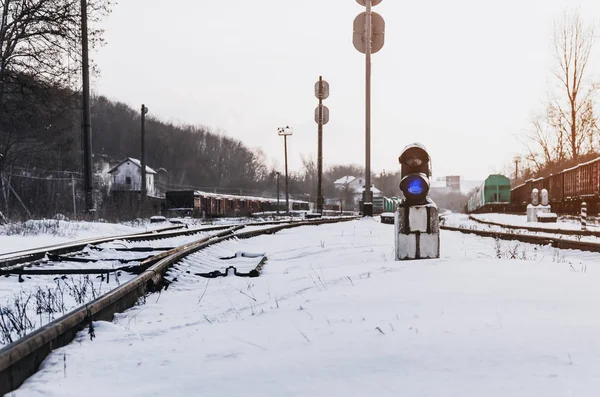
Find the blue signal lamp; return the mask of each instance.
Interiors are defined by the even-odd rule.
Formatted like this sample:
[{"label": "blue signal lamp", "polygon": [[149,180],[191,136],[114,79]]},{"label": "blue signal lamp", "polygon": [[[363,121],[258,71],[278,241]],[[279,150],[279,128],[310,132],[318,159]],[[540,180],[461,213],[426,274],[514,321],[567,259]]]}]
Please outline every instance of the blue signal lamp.
[{"label": "blue signal lamp", "polygon": [[410,174],[403,178],[400,184],[400,188],[404,195],[407,200],[412,203],[416,201],[425,202],[427,196],[429,192],[429,178],[425,174],[419,173]]},{"label": "blue signal lamp", "polygon": [[420,175],[409,175],[406,179],[405,185],[408,194],[415,196],[419,196],[423,194],[423,193],[427,191],[427,184],[424,180]]}]

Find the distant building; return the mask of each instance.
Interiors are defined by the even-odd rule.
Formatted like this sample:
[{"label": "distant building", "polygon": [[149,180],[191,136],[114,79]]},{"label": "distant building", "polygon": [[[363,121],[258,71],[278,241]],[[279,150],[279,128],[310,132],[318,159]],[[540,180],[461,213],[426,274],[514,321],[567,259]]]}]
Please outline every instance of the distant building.
[{"label": "distant building", "polygon": [[[335,187],[340,193],[343,209],[359,210],[359,201],[362,200],[363,193],[365,189],[365,181],[363,177],[345,176],[333,182]],[[373,185],[371,185],[371,191],[373,194],[373,198],[383,197],[383,193]]]},{"label": "distant building", "polygon": [[432,178],[430,188],[431,193],[443,194],[447,194],[453,192],[459,192],[465,194],[469,194],[472,190],[481,185],[482,181],[465,180],[458,176],[444,176],[440,177]]},{"label": "distant building", "polygon": [[461,188],[461,176],[446,176],[444,177],[438,177],[432,180],[430,186],[430,190],[432,193],[443,194],[447,194],[451,192],[460,192]]},{"label": "distant building", "polygon": [[[111,192],[141,192],[141,177],[142,179],[141,165],[140,160],[129,157],[123,160],[109,171],[111,175]],[[157,172],[148,166],[146,166],[146,186],[148,196],[155,196],[155,191],[154,179]]]},{"label": "distant building", "polygon": [[446,186],[450,188],[450,192],[451,191],[457,192],[460,191],[460,176],[446,176]]}]

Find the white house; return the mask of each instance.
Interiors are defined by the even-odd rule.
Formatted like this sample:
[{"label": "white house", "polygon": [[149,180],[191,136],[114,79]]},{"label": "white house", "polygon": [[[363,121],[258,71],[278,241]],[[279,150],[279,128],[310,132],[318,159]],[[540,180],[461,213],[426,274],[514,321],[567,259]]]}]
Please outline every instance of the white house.
[{"label": "white house", "polygon": [[[363,177],[345,176],[334,182],[335,188],[340,191],[340,194],[344,201],[344,206],[347,207],[351,206],[355,211],[359,206],[359,201],[362,200],[363,193],[365,189],[365,181]],[[374,198],[383,197],[383,193],[373,185],[371,185],[371,190]]]},{"label": "white house", "polygon": [[[109,172],[111,175],[111,191],[141,191],[141,165],[140,160],[128,157],[112,168]],[[156,171],[146,165],[146,182],[147,192],[149,196],[153,196],[155,193],[154,178],[156,174]]]}]

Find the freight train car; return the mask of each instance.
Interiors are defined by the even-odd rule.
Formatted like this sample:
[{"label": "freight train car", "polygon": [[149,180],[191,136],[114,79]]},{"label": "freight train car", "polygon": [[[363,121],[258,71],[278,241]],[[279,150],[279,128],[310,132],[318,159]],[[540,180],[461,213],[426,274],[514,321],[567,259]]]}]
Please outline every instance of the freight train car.
[{"label": "freight train car", "polygon": [[550,204],[554,212],[569,214],[575,214],[579,212],[581,207],[581,202],[586,202],[588,207],[588,214],[596,214],[600,209],[600,158],[598,158],[545,177],[535,179],[531,179],[513,188],[511,194],[513,210],[524,212],[527,206],[531,201],[531,193],[535,187],[541,192],[542,188],[548,190]]},{"label": "freight train car", "polygon": [[386,212],[394,212],[399,204],[401,199],[398,197],[394,197],[390,198],[385,196],[373,198],[373,214],[380,214]]},{"label": "freight train car", "polygon": [[509,210],[511,199],[511,191],[510,180],[506,176],[498,174],[494,174],[488,176],[484,182],[477,188],[473,194],[469,197],[466,208],[468,213],[485,212],[505,212]]},{"label": "freight train car", "polygon": [[165,195],[165,207],[169,214],[198,217],[200,215],[201,203],[201,198],[198,192],[191,190],[181,190],[179,191],[168,191]]},{"label": "freight train car", "polygon": [[[183,215],[197,217],[221,217],[248,216],[256,213],[277,211],[277,199],[249,196],[244,196],[212,193],[193,190],[180,190],[176,191],[167,191],[165,195],[165,204],[167,215]],[[302,200],[289,200],[289,211],[300,212],[310,210],[310,203]],[[279,200],[279,212],[286,212],[286,200]]]}]

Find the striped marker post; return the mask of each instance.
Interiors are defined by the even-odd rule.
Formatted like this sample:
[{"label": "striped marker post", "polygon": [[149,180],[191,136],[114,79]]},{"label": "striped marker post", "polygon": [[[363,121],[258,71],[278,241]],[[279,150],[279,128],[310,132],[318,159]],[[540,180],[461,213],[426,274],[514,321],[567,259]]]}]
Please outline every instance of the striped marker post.
[{"label": "striped marker post", "polygon": [[586,202],[582,202],[581,205],[581,230],[586,230],[587,224],[587,204]]}]

